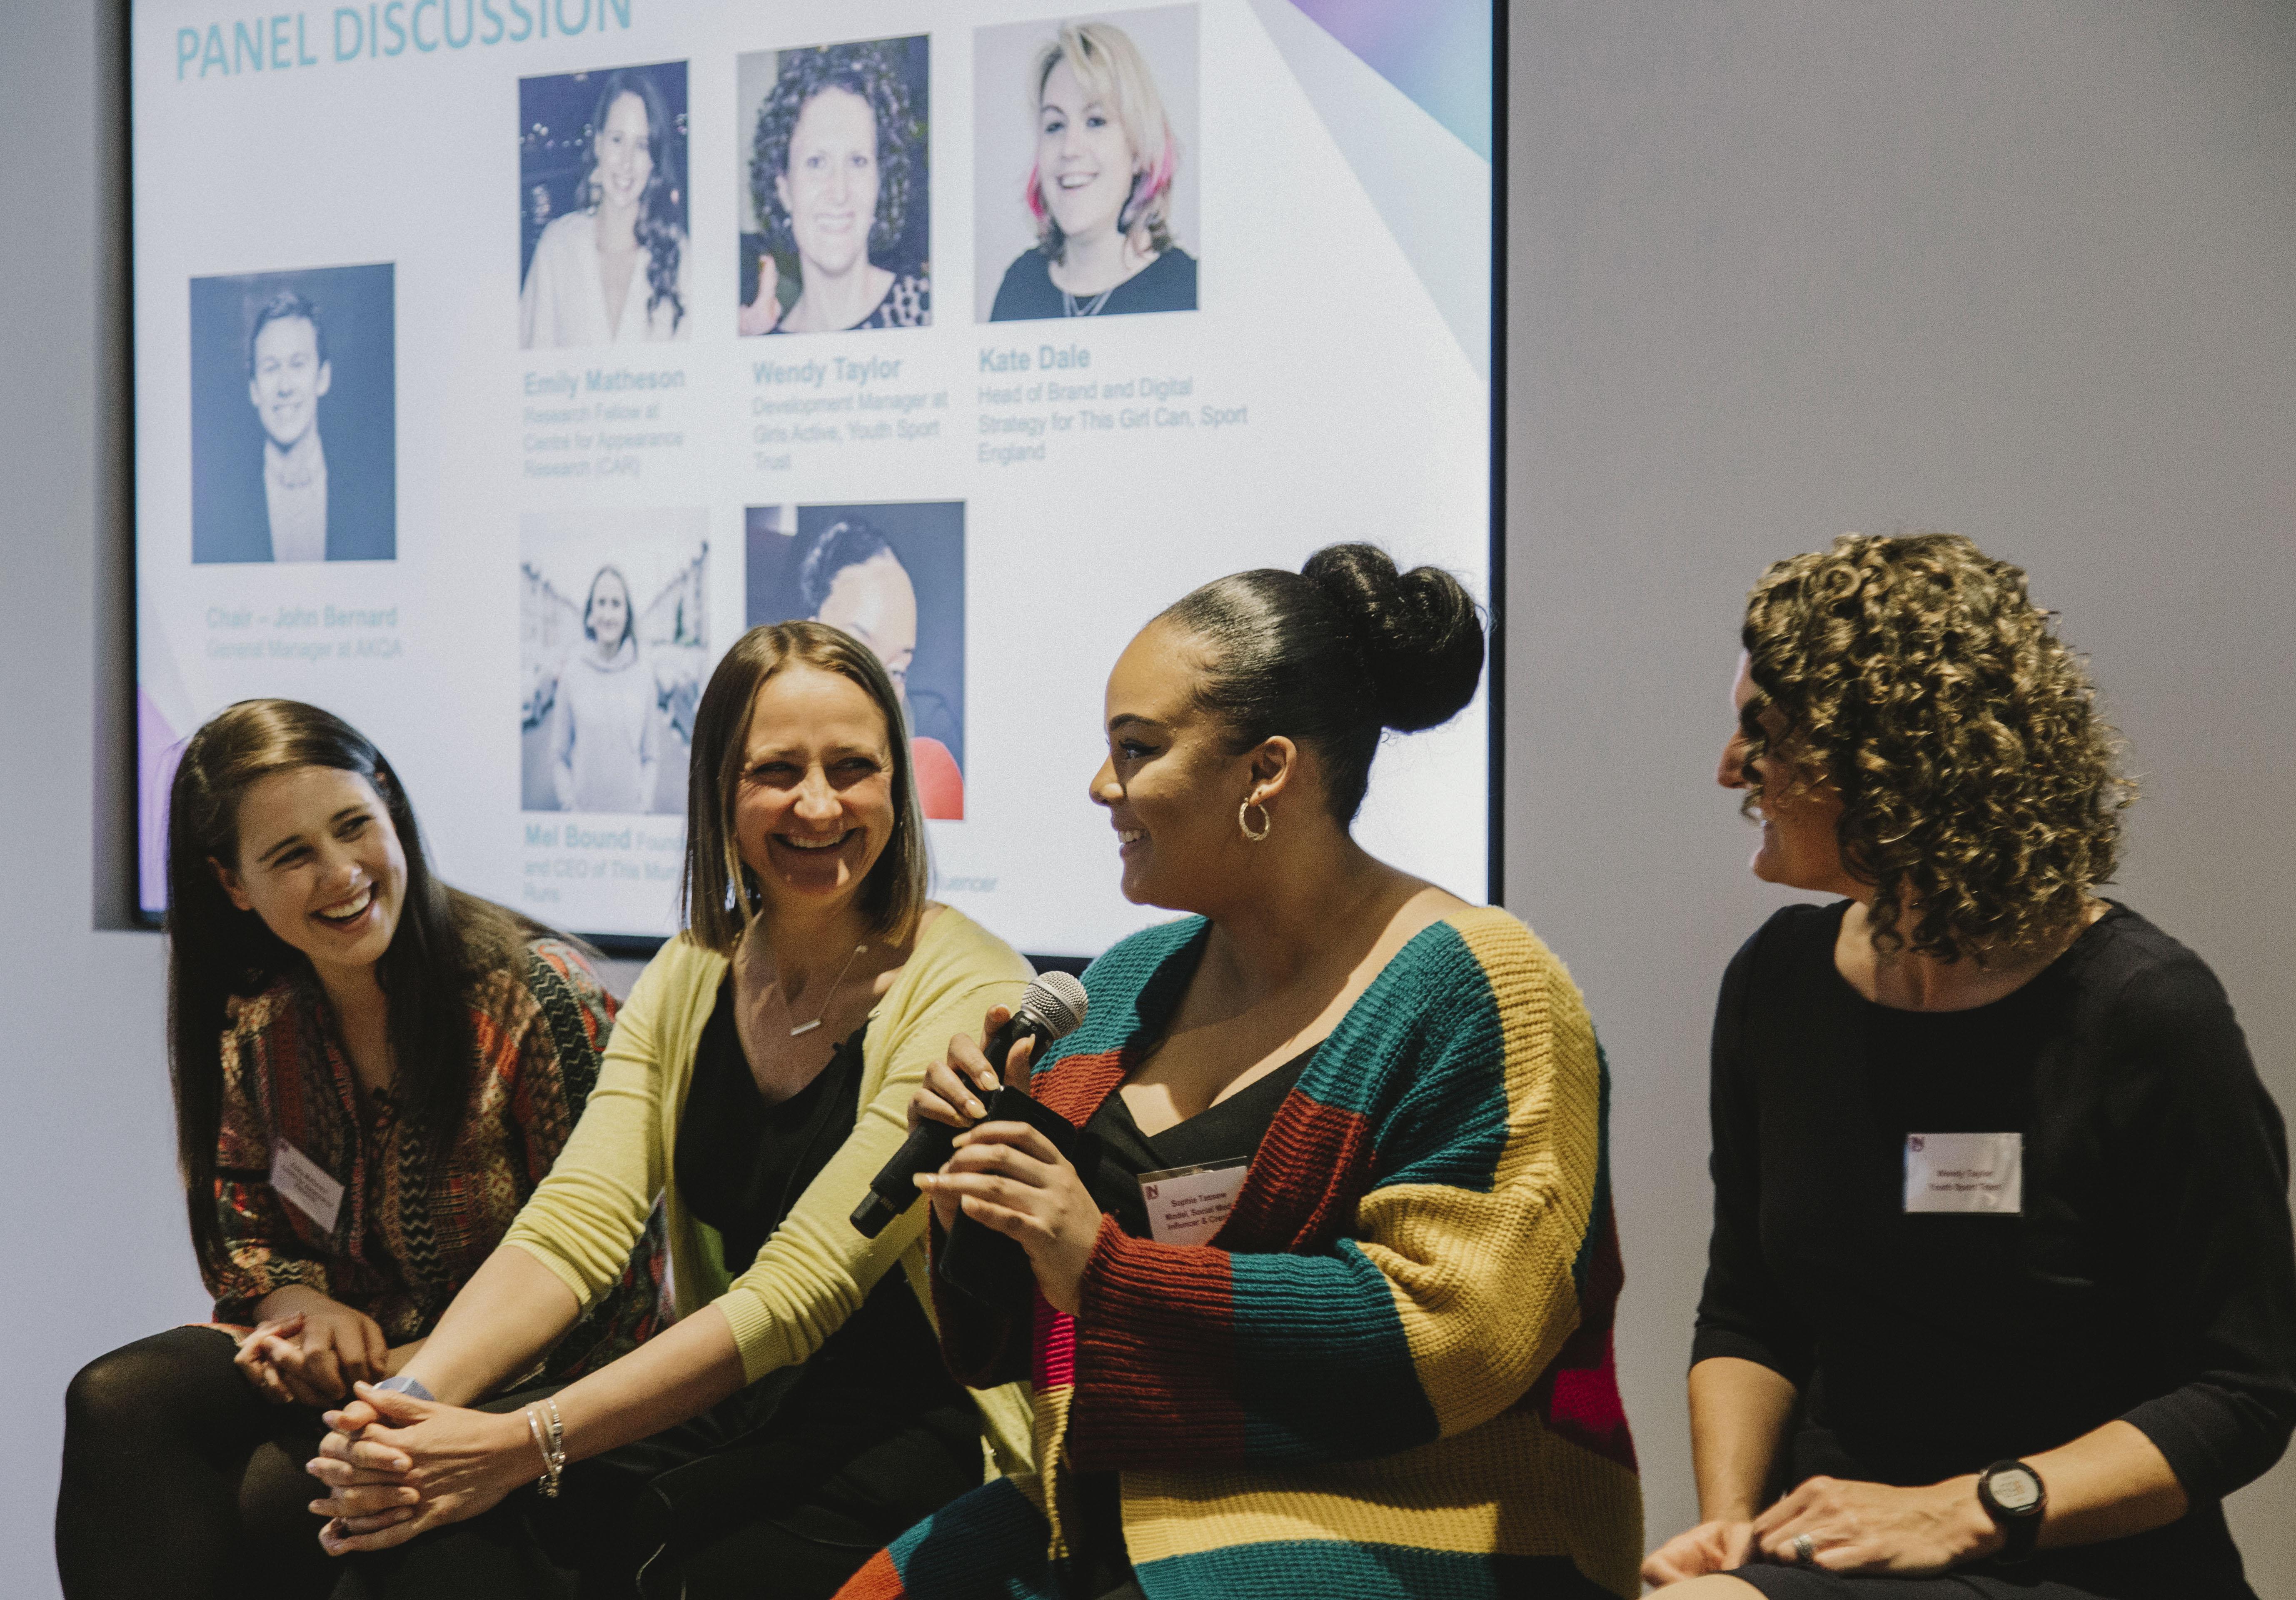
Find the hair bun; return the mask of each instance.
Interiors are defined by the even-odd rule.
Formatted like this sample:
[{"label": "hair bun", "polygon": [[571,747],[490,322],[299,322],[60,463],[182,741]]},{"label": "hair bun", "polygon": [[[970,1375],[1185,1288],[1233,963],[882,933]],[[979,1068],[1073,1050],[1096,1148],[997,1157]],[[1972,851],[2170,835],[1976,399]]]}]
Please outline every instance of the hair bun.
[{"label": "hair bun", "polygon": [[1356,543],[1329,546],[1309,557],[1300,572],[1341,611],[1371,679],[1381,726],[1406,733],[1433,726],[1450,719],[1472,700],[1481,675],[1486,644],[1477,606],[1460,582],[1447,571],[1424,565],[1400,573],[1388,554],[1374,545]]}]

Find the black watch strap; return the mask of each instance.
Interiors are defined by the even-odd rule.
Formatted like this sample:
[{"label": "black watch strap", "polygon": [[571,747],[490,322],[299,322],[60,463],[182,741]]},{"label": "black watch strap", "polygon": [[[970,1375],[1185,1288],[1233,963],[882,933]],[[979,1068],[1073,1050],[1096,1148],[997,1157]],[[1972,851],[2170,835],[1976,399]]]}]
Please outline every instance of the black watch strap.
[{"label": "black watch strap", "polygon": [[1998,1563],[2013,1563],[2029,1559],[2035,1552],[2046,1506],[2046,1488],[2038,1473],[2026,1463],[2009,1458],[1994,1464],[1978,1475],[1977,1490],[1980,1503],[2002,1533],[2005,1543],[1994,1558]]}]

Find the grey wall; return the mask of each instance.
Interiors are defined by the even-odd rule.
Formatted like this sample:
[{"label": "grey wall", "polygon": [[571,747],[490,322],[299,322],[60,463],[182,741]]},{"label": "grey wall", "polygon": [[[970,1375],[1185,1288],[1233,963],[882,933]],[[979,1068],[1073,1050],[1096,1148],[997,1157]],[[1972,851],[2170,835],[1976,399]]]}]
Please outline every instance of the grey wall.
[{"label": "grey wall", "polygon": [[[1765,562],[1849,529],[1949,526],[2024,562],[2095,662],[2147,785],[2122,891],[2218,965],[2283,1104],[2296,1108],[2296,1000],[2272,981],[2288,947],[2265,919],[2295,890],[2284,817],[2296,783],[2289,620],[2296,569],[2296,28],[2287,9],[2228,0],[2180,5],[1931,0],[1921,5],[1611,0],[1514,7],[1509,898],[1567,956],[1591,997],[1618,1070],[1619,1192],[1629,1275],[1620,1344],[1656,1536],[1693,1515],[1679,1383],[1704,1227],[1702,1055],[1707,1005],[1722,962],[1774,900],[1742,875],[1749,840],[1710,777],[1723,732],[1737,599]],[[12,218],[0,310],[0,584],[14,603],[0,659],[6,755],[0,759],[0,968],[14,987],[0,1164],[19,1202],[0,1259],[16,1300],[0,1328],[0,1365],[13,1396],[0,1465],[0,1596],[53,1595],[47,1540],[62,1384],[87,1356],[203,1309],[170,1180],[160,941],[117,931],[120,866],[97,847],[119,827],[122,428],[114,4],[12,4],[0,88],[0,214]],[[2284,1467],[2234,1503],[2260,1594],[2296,1595],[2296,1471]]]},{"label": "grey wall", "polygon": [[[2198,950],[2224,978],[2283,1110],[2296,1113],[2296,987],[2287,981],[2296,721],[2296,8],[2231,0],[2136,5],[2090,0],[1554,2],[1513,6],[1507,900],[1563,953],[1588,994],[1618,1078],[1613,1128],[1627,1275],[1619,1344],[1654,1541],[1694,1520],[1681,1382],[1704,1246],[1703,1050],[1714,985],[1729,954],[1780,898],[1744,876],[1751,836],[1714,781],[1742,600],[1765,563],[1849,530],[1956,529],[2021,564],[2092,663],[2145,785],[2119,893]],[[2231,1504],[2260,1595],[2296,1596],[2296,1468],[2286,1465]]]}]

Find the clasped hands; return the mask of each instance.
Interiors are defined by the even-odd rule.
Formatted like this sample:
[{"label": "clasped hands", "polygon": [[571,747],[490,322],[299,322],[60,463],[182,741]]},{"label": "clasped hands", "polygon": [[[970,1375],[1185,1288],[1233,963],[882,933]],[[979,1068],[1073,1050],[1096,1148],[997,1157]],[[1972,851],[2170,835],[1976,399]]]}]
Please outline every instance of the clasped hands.
[{"label": "clasped hands", "polygon": [[1964,1476],[1930,1486],[1901,1487],[1823,1477],[1810,1478],[1754,1519],[1710,1521],[1675,1537],[1647,1557],[1641,1571],[1644,1581],[1657,1587],[1761,1562],[1796,1565],[1796,1540],[1809,1539],[1810,1566],[1837,1573],[1882,1573],[1906,1577],[1932,1574],[1993,1553],[2003,1538],[1977,1497],[1974,1477]]},{"label": "clasped hands", "polygon": [[[944,1231],[954,1225],[959,1212],[1019,1242],[1027,1252],[1041,1292],[1053,1308],[1073,1315],[1079,1308],[1083,1278],[1101,1231],[1102,1212],[1075,1169],[1040,1131],[1020,1121],[982,1121],[988,1111],[980,1096],[996,1091],[999,1079],[974,1039],[953,1038],[946,1060],[931,1067],[909,1104],[909,1127],[929,1120],[962,1129],[949,1161],[937,1173],[919,1176],[917,1182]],[[1016,1087],[1027,1087],[1035,1041],[1023,1038],[1008,1054],[1004,1079]],[[980,1037],[990,1038],[1013,1013],[1000,1005],[986,1013]]]}]

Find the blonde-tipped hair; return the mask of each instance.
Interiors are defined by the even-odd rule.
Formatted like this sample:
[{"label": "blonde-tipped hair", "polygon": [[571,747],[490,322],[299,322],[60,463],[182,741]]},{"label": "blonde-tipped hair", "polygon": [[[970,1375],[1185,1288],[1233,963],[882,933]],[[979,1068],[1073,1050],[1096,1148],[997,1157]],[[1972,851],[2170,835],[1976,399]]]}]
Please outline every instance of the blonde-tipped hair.
[{"label": "blonde-tipped hair", "polygon": [[754,875],[740,857],[734,815],[752,707],[760,690],[775,674],[792,665],[808,666],[845,677],[867,693],[884,718],[891,769],[895,817],[892,835],[861,887],[858,904],[873,934],[898,945],[914,935],[931,888],[928,847],[900,697],[873,651],[840,629],[816,621],[798,620],[754,627],[735,642],[713,673],[696,712],[689,777],[686,856],[680,896],[680,921],[696,944],[730,956],[763,907]]},{"label": "blonde-tipped hair", "polygon": [[[1151,69],[1138,47],[1122,29],[1106,22],[1069,22],[1037,51],[1029,83],[1030,116],[1040,112],[1045,86],[1054,68],[1065,61],[1085,88],[1113,116],[1134,151],[1133,189],[1119,218],[1119,229],[1141,253],[1154,253],[1171,248],[1170,213],[1173,178],[1179,151]],[[1032,163],[1025,199],[1037,228],[1040,250],[1055,260],[1062,258],[1066,239],[1044,201],[1039,172]]]}]

